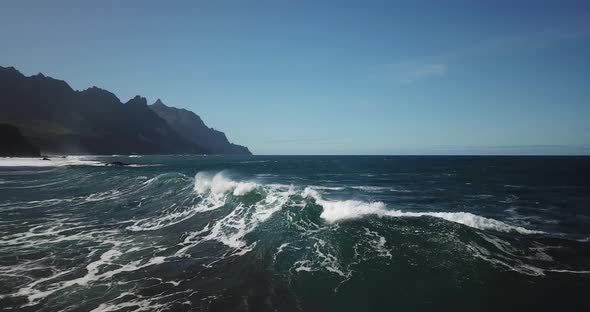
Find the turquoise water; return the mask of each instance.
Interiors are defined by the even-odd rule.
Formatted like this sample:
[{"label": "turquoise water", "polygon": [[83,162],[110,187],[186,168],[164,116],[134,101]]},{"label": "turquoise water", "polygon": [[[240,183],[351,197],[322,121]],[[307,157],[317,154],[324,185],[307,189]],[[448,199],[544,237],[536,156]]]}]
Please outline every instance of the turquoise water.
[{"label": "turquoise water", "polygon": [[[547,310],[588,311],[590,304],[586,298],[590,284],[590,157],[499,157],[285,156],[279,157],[115,156],[86,158],[74,165],[30,168],[8,167],[0,169],[0,308],[9,311],[303,311],[478,310]],[[114,161],[130,163],[132,167],[109,167],[102,164]]]}]

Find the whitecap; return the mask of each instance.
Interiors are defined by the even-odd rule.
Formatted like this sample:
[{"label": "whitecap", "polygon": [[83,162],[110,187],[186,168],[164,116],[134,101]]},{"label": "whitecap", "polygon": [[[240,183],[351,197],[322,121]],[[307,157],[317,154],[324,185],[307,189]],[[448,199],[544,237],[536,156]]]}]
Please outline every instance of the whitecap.
[{"label": "whitecap", "polygon": [[317,204],[324,207],[320,217],[331,223],[344,220],[355,219],[370,215],[393,217],[419,217],[428,216],[443,219],[452,222],[483,230],[492,230],[504,232],[511,232],[515,231],[524,234],[538,234],[545,233],[541,231],[531,230],[522,227],[510,225],[501,221],[476,215],[468,212],[408,212],[392,209],[388,209],[383,202],[366,202],[355,200],[347,200],[341,201],[324,199],[319,192],[311,188],[305,188],[302,194],[303,198],[313,198]]},{"label": "whitecap", "polygon": [[316,190],[321,190],[336,191],[340,191],[345,189],[344,187],[336,186],[317,186],[311,185],[313,186],[307,186],[309,187]]},{"label": "whitecap", "polygon": [[388,187],[370,186],[353,186],[350,188],[360,190],[364,192],[381,192],[389,190],[389,188]]},{"label": "whitecap", "polygon": [[226,173],[222,171],[213,175],[213,174],[206,172],[199,172],[195,177],[195,183],[194,188],[197,193],[202,194],[209,192],[218,195],[222,195],[231,192],[236,196],[242,196],[254,190],[258,187],[258,184],[254,182],[238,182],[229,178]]}]

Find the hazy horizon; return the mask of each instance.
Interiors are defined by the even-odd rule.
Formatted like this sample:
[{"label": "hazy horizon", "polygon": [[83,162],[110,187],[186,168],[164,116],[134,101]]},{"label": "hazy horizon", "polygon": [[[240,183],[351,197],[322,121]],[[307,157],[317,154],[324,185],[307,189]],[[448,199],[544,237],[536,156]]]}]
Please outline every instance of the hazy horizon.
[{"label": "hazy horizon", "polygon": [[0,60],[0,66],[13,66],[27,76],[41,73],[65,81],[79,91],[95,85],[111,91],[124,102],[136,95],[145,96],[150,104],[159,98],[167,105],[192,110],[210,126],[224,131],[232,142],[244,145],[257,155],[406,155],[410,154],[435,155],[590,155],[590,90],[587,86],[590,76],[590,5],[583,1],[560,2],[554,1],[495,2],[491,3],[456,1],[443,4],[436,2],[314,2],[306,1],[196,2],[177,2],[175,6],[148,1],[81,3],[74,1],[41,2],[27,1],[5,1],[0,6],[0,37],[4,43]]}]

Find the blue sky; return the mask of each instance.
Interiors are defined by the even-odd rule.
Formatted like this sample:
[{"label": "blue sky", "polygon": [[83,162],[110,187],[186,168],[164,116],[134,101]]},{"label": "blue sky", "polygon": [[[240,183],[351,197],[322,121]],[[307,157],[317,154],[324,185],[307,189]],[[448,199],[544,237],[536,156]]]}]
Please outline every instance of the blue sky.
[{"label": "blue sky", "polygon": [[190,109],[200,115],[208,125],[226,132],[231,141],[246,145],[257,154],[590,154],[590,3],[585,1],[320,1],[98,1],[7,1],[0,2],[0,66],[14,66],[28,76],[39,72],[68,81],[75,90],[96,85],[114,92],[123,102],[140,93],[152,102],[159,98],[168,105]]}]

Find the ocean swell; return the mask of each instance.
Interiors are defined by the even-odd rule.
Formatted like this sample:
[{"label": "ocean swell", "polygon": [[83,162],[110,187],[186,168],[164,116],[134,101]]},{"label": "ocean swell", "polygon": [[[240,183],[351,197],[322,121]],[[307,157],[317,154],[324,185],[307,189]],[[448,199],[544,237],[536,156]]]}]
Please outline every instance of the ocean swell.
[{"label": "ocean swell", "polygon": [[501,221],[476,215],[468,212],[408,212],[392,209],[388,209],[384,203],[380,202],[366,202],[355,200],[348,200],[340,201],[324,199],[318,191],[312,188],[306,187],[302,193],[303,198],[313,198],[318,205],[322,206],[323,210],[320,216],[326,221],[331,223],[344,220],[356,219],[370,215],[374,215],[384,217],[433,217],[443,219],[447,221],[461,224],[482,230],[491,230],[503,232],[517,232],[523,234],[542,234],[542,231],[530,230],[522,227],[510,225]]}]

